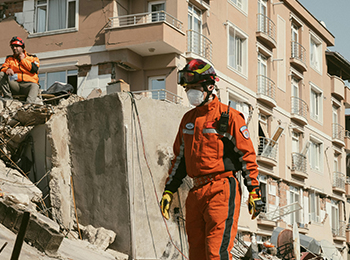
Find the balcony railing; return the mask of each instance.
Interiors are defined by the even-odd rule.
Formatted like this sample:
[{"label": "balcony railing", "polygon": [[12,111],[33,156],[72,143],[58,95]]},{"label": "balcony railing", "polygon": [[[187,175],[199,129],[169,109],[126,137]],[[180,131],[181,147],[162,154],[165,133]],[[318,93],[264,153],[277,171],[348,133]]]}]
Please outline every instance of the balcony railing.
[{"label": "balcony railing", "polygon": [[306,120],[307,116],[308,106],[306,102],[299,98],[294,96],[292,97],[291,98],[291,113],[305,118]]},{"label": "balcony railing", "polygon": [[339,221],[339,227],[332,227],[332,232],[333,236],[336,236],[345,238],[346,236],[346,222],[344,221]]},{"label": "balcony railing", "polygon": [[345,136],[346,138],[350,138],[350,131],[349,130],[345,130]]},{"label": "balcony railing", "polygon": [[258,75],[257,78],[258,89],[257,94],[262,94],[269,97],[274,100],[275,100],[276,94],[276,87],[274,82],[269,78],[263,75]]},{"label": "balcony railing", "polygon": [[302,172],[306,174],[307,172],[307,161],[306,156],[302,155],[304,154],[296,153],[292,153],[292,170]]},{"label": "balcony railing", "polygon": [[344,174],[340,172],[333,172],[333,188],[342,189],[340,190],[345,190],[345,183],[346,179],[345,178],[345,174]]},{"label": "balcony railing", "polygon": [[300,44],[298,42],[292,41],[291,44],[291,58],[297,59],[305,64],[306,62],[306,49]]},{"label": "balcony railing", "polygon": [[146,97],[159,100],[170,102],[178,104],[182,104],[182,102],[183,98],[167,90],[163,89],[158,89],[160,90],[147,90],[137,91],[133,91],[131,92],[137,95],[139,95],[138,94],[143,96]]},{"label": "balcony railing", "polygon": [[333,139],[338,139],[343,141],[344,139],[345,131],[343,130],[345,130],[343,126],[339,124],[335,123],[333,123],[332,126],[332,135]]},{"label": "balcony railing", "polygon": [[164,22],[177,29],[182,30],[183,24],[177,19],[164,11],[154,11],[156,12],[151,12],[134,14],[128,15],[109,18],[108,28],[124,27],[137,25],[146,24],[157,22]]},{"label": "balcony railing", "polygon": [[265,15],[263,14],[258,14],[257,17],[257,28],[258,32],[261,32],[267,35],[271,40],[275,41],[276,37],[276,27],[273,21]]},{"label": "balcony railing", "polygon": [[278,143],[271,139],[263,137],[259,137],[258,156],[262,156],[276,160],[277,155]]},{"label": "balcony railing", "polygon": [[187,52],[191,52],[205,58],[206,59],[211,62],[212,60],[212,42],[205,36],[193,30],[187,30]]}]

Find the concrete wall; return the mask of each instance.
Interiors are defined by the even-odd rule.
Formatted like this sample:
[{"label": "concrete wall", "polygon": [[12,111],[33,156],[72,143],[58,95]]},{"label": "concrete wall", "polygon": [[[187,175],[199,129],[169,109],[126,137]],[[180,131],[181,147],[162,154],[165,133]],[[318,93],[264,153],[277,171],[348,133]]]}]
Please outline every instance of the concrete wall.
[{"label": "concrete wall", "polygon": [[[102,227],[113,230],[117,235],[115,241],[110,247],[130,255],[135,259],[159,259],[163,255],[173,259],[179,259],[179,254],[169,242],[169,238],[159,210],[159,203],[163,190],[168,167],[172,152],[172,147],[181,117],[188,108],[182,106],[145,98],[136,97],[136,101],[144,139],[146,155],[153,175],[152,179],[145,163],[137,121],[133,117],[130,96],[126,93],[105,96],[73,104],[67,110],[68,121],[70,136],[70,144],[72,171],[79,222],[83,225],[91,224],[96,227]],[[176,245],[181,248],[179,237],[179,229],[173,219],[167,223]],[[180,191],[180,199],[183,207],[185,197]],[[172,207],[179,207],[177,195]],[[183,228],[181,229],[183,241],[186,241]],[[153,182],[157,193],[157,198],[154,191]],[[184,190],[188,189],[189,185],[184,185]],[[181,246],[186,249],[186,242]]]}]

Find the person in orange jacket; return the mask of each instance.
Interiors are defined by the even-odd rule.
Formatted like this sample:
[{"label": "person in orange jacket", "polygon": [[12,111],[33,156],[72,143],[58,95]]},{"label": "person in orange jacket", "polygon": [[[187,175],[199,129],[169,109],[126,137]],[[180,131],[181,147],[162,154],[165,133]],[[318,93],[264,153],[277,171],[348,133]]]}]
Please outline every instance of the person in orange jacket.
[{"label": "person in orange jacket", "polygon": [[26,95],[26,99],[27,103],[34,103],[39,93],[38,76],[39,64],[39,59],[35,55],[27,53],[25,49],[25,45],[23,41],[20,37],[15,36],[11,39],[10,44],[13,54],[8,56],[7,57],[4,64],[2,64],[0,72],[0,89],[2,92],[4,98],[12,99],[12,94],[17,94]]},{"label": "person in orange jacket", "polygon": [[190,190],[186,202],[186,228],[189,245],[189,260],[213,260],[232,259],[231,251],[237,231],[241,200],[241,190],[235,174],[240,170],[244,178],[244,183],[249,191],[248,208],[253,220],[258,216],[264,204],[261,199],[258,177],[258,168],[254,149],[244,117],[240,112],[220,102],[213,92],[215,83],[218,79],[213,67],[209,64],[199,59],[193,59],[178,74],[178,84],[184,85],[190,104],[196,107],[183,116],[174,145],[174,155],[160,205],[163,216],[168,220],[170,205],[174,194],[182,183],[183,178],[187,176],[193,178],[194,187]]}]

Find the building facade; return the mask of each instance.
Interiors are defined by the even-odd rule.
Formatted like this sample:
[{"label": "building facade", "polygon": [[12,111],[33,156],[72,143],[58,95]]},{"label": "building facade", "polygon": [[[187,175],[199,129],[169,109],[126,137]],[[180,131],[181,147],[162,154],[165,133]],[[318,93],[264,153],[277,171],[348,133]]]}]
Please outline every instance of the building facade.
[{"label": "building facade", "polygon": [[15,34],[25,40],[27,51],[40,57],[40,84],[42,89],[46,89],[55,81],[67,82],[73,85],[77,94],[86,97],[95,87],[105,91],[109,83],[121,79],[128,83],[132,92],[144,92],[151,97],[188,104],[182,87],[176,84],[177,70],[182,68],[190,59],[199,58],[213,64],[220,79],[217,92],[223,103],[231,102],[231,106],[244,114],[256,149],[262,190],[266,208],[257,220],[251,221],[248,215],[247,203],[248,193],[244,187],[239,230],[239,235],[244,239],[254,233],[260,244],[270,239],[276,227],[290,228],[296,222],[300,232],[317,240],[327,240],[336,246],[344,257],[348,251],[343,249],[350,241],[346,230],[350,209],[346,199],[350,194],[346,179],[346,156],[350,146],[345,127],[345,109],[350,107],[350,92],[344,83],[350,72],[349,64],[339,53],[327,51],[327,47],[334,46],[334,35],[296,0],[227,0],[217,1],[201,0],[119,1],[107,0],[98,1],[80,0],[7,0],[0,7],[0,13],[3,18],[0,24],[0,63],[10,54],[9,41]]}]

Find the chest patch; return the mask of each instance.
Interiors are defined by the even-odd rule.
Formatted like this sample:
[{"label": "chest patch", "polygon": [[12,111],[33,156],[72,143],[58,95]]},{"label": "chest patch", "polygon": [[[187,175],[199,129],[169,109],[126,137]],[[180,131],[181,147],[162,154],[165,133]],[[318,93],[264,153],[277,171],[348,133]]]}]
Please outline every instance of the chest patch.
[{"label": "chest patch", "polygon": [[240,131],[245,139],[249,139],[250,135],[249,136],[249,132],[246,125],[245,125],[241,127],[240,130]]},{"label": "chest patch", "polygon": [[215,128],[216,122],[214,121],[208,121],[210,122],[206,122],[205,125],[206,128]]},{"label": "chest patch", "polygon": [[186,129],[190,130],[194,129],[194,124],[192,123],[187,123],[185,127],[186,127]]}]

